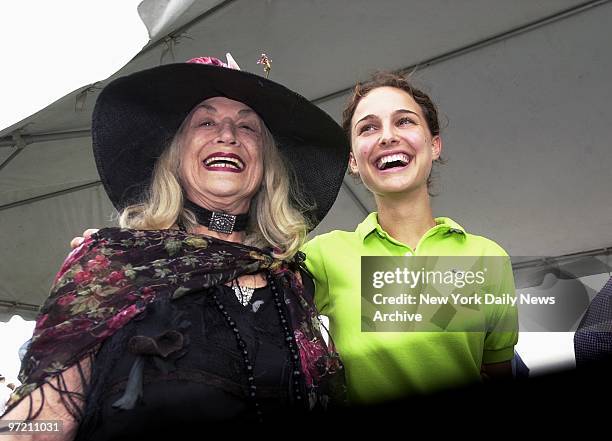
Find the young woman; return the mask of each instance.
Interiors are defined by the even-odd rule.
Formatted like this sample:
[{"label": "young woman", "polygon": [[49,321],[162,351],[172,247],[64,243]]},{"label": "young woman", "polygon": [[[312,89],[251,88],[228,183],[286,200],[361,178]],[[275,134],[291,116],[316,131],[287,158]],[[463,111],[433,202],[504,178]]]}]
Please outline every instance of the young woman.
[{"label": "young woman", "polygon": [[[508,306],[498,308],[497,332],[361,332],[361,283],[359,272],[362,256],[507,256],[504,250],[491,240],[471,234],[449,217],[433,217],[429,192],[432,165],[439,160],[442,148],[437,110],[429,96],[413,86],[404,77],[382,72],[367,81],[356,85],[343,114],[343,127],[351,142],[350,173],[357,175],[374,196],[377,207],[353,232],[335,231],[314,238],[304,246],[307,266],[316,281],[316,304],[321,313],[329,317],[331,334],[345,365],[350,401],[354,403],[372,403],[418,393],[427,393],[480,380],[482,374],[491,377],[509,377],[518,327],[516,309]],[[494,278],[499,293],[514,293],[514,283],[509,261]]]}]

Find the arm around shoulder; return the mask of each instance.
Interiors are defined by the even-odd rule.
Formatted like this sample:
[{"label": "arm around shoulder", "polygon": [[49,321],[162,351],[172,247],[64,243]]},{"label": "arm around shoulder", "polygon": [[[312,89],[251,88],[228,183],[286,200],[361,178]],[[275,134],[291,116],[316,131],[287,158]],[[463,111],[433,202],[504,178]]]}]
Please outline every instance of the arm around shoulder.
[{"label": "arm around shoulder", "polygon": [[320,240],[318,236],[303,245],[302,250],[306,256],[305,264],[308,272],[314,281],[315,289],[315,303],[319,311],[323,314],[325,314],[325,310],[329,302],[329,296],[327,272],[326,273],[324,256],[321,251]]}]

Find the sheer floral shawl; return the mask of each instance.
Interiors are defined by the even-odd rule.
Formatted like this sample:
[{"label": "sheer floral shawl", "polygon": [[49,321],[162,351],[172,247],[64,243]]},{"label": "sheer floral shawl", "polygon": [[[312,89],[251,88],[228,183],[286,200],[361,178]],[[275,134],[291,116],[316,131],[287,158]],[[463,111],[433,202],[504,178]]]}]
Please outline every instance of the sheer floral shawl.
[{"label": "sheer floral shawl", "polygon": [[143,311],[149,303],[168,297],[172,299],[228,282],[243,274],[269,270],[283,291],[296,342],[300,351],[301,370],[311,406],[344,400],[344,372],[337,354],[328,348],[322,337],[317,312],[310,299],[305,298],[301,281],[296,275],[303,254],[299,252],[293,262],[285,262],[275,259],[268,253],[259,249],[200,235],[193,235],[177,230],[163,230],[143,231],[113,228],[99,230],[72,252],[64,262],[54,281],[50,295],[41,308],[28,351],[23,361],[19,378],[23,384],[14,393],[10,403],[11,408],[38,387],[54,378],[61,377],[61,373],[89,355],[91,358],[102,342]]}]

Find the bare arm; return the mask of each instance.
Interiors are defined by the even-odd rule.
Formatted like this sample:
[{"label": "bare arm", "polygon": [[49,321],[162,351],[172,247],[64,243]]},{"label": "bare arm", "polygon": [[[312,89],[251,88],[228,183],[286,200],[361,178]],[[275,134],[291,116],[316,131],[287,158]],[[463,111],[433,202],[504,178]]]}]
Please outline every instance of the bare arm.
[{"label": "bare arm", "polygon": [[[41,441],[74,440],[78,427],[78,422],[65,405],[66,400],[70,399],[71,406],[81,414],[84,407],[85,384],[89,382],[91,359],[87,357],[80,362],[81,372],[76,364],[66,370],[60,375],[49,380],[49,384],[45,384],[35,390],[7,413],[2,416],[1,420],[11,420],[26,421],[31,416],[33,421],[51,420],[62,421],[61,432],[43,432],[25,435],[6,435],[2,436],[3,441],[27,441],[32,440]],[[59,393],[55,388],[60,388],[64,393]]]}]

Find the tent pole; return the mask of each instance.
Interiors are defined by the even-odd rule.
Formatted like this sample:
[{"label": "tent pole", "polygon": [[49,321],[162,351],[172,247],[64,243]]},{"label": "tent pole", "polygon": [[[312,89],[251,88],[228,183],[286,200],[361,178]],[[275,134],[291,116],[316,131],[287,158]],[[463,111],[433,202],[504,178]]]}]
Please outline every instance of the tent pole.
[{"label": "tent pole", "polygon": [[17,156],[23,151],[24,147],[19,147],[1,164],[0,165],[0,171],[4,168]]},{"label": "tent pole", "polygon": [[[482,48],[536,29],[544,26],[570,17],[593,8],[610,2],[612,0],[591,0],[552,15],[518,27],[495,35],[485,39],[463,47],[445,53],[403,68],[394,71],[399,74],[405,75],[417,70],[443,62]],[[325,95],[311,100],[315,104],[319,104],[342,96],[348,93],[352,90],[352,86]]]},{"label": "tent pole", "polygon": [[102,184],[100,180],[69,188],[55,192],[46,194],[23,200],[7,204],[0,206],[0,211],[1,211],[32,203],[62,195],[90,188],[96,187]]},{"label": "tent pole", "polygon": [[[83,130],[79,131],[75,131],[51,133],[30,135],[20,135],[25,145],[26,146],[33,143],[54,141],[90,137],[91,135],[90,130]],[[0,147],[13,147],[17,144],[13,135],[1,138],[0,139]]]}]

